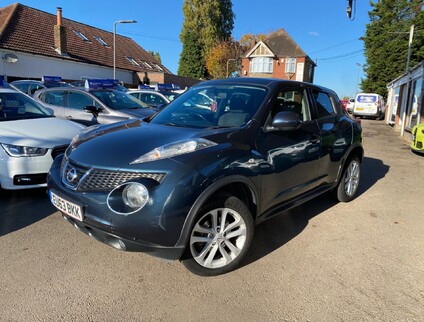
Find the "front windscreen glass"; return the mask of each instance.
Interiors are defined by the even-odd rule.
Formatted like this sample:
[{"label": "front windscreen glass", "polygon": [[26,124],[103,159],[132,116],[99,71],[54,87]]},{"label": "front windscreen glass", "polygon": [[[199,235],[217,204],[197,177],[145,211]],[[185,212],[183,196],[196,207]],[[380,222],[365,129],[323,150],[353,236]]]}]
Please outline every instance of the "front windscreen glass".
[{"label": "front windscreen glass", "polygon": [[150,106],[142,102],[136,98],[124,92],[116,90],[107,91],[105,90],[100,90],[96,91],[89,91],[94,95],[107,106],[112,109],[116,110],[135,109],[141,109],[150,108]]},{"label": "front windscreen glass", "polygon": [[213,85],[193,88],[179,97],[153,118],[150,123],[159,124],[164,124],[174,126],[200,128],[233,127],[239,127],[244,125],[250,121],[260,106],[266,96],[267,90],[261,87],[229,84],[223,85]]},{"label": "front windscreen glass", "polygon": [[0,121],[6,121],[37,118],[52,117],[51,113],[38,103],[30,98],[24,94],[20,93],[6,93],[2,92],[0,95]]}]

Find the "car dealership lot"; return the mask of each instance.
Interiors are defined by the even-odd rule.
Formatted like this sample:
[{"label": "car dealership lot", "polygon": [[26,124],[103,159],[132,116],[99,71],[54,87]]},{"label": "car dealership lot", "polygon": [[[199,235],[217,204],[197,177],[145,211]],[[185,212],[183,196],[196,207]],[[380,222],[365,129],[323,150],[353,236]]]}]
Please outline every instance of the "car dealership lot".
[{"label": "car dealership lot", "polygon": [[340,320],[421,320],[424,315],[424,244],[421,183],[424,177],[424,157],[409,152],[409,147],[383,121],[363,120],[365,155],[359,197],[350,203],[336,203],[330,198],[321,198],[285,213],[257,227],[251,252],[240,269],[222,276],[207,278],[190,274],[179,262],[165,262],[145,254],[120,252],[96,241],[79,232],[63,220],[50,203],[44,190],[16,191],[0,191],[0,286],[0,302],[2,321],[71,321],[184,320],[197,321],[201,319],[226,321],[293,320],[307,321]]}]

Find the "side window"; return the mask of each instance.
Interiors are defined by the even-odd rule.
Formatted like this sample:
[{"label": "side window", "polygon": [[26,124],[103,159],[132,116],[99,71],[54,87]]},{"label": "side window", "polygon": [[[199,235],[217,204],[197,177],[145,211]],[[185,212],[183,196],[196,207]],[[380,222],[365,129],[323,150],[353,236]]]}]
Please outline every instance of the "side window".
[{"label": "side window", "polygon": [[29,88],[30,84],[28,83],[19,83],[17,84],[13,84],[14,86],[24,93],[28,94],[29,92]]},{"label": "side window", "polygon": [[43,88],[45,87],[39,84],[31,84],[30,93],[30,95],[32,95],[38,90]]},{"label": "side window", "polygon": [[332,101],[329,95],[326,93],[315,90],[313,90],[313,95],[316,102],[318,117],[319,118],[320,118],[335,114],[334,105],[333,107]]},{"label": "side window", "polygon": [[40,98],[40,100],[48,104],[54,105],[57,106],[65,106],[64,102],[65,92],[63,91],[53,91],[49,92],[49,91],[41,94],[39,98]]},{"label": "side window", "polygon": [[83,94],[84,93],[73,92],[69,92],[68,101],[68,107],[71,108],[81,110],[86,106],[93,106],[93,99],[87,95]]},{"label": "side window", "polygon": [[311,115],[309,106],[307,96],[306,90],[301,88],[282,88],[279,92],[271,108],[271,117],[273,118],[278,112],[289,111],[298,114],[301,120],[306,121],[311,120]]},{"label": "side window", "polygon": [[140,99],[140,93],[133,93],[129,92],[128,94],[138,99]]}]

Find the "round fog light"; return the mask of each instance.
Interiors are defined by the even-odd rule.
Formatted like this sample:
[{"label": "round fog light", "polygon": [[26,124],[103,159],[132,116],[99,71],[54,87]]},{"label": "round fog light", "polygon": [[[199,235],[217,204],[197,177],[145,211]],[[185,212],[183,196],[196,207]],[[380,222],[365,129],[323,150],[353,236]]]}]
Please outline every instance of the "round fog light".
[{"label": "round fog light", "polygon": [[124,189],[122,193],[122,197],[125,204],[129,207],[137,209],[142,209],[140,208],[144,207],[148,200],[149,196],[149,194],[147,188],[143,185],[139,183],[129,183]]}]

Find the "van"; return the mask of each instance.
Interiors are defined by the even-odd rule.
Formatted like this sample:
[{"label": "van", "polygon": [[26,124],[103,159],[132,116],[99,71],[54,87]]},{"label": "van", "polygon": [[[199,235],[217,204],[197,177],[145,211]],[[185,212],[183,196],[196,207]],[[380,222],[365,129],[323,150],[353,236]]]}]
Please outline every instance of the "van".
[{"label": "van", "polygon": [[385,113],[385,109],[384,100],[382,96],[378,94],[372,93],[361,93],[356,95],[355,103],[353,111],[353,116],[366,117],[372,117],[376,119],[384,119]]}]

